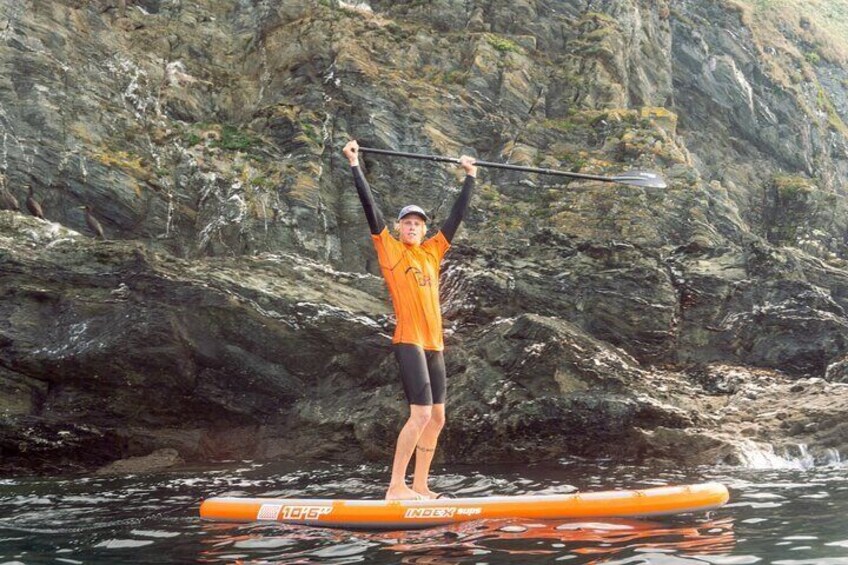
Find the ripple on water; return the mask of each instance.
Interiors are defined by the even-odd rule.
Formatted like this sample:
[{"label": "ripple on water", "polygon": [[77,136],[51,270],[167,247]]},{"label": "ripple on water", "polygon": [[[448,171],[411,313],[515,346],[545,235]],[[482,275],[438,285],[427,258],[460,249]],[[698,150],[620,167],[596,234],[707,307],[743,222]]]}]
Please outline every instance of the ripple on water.
[{"label": "ripple on water", "polygon": [[309,554],[317,557],[326,558],[334,558],[358,556],[366,552],[373,544],[358,542],[352,543],[345,543],[323,548],[310,552]]},{"label": "ripple on water", "polygon": [[763,500],[774,499],[785,500],[785,496],[780,495],[776,493],[770,492],[754,492],[750,493],[743,493],[742,498],[749,499]]},{"label": "ripple on water", "polygon": [[145,537],[160,538],[170,538],[177,537],[181,535],[179,532],[162,531],[154,530],[132,530],[130,533],[134,535]]},{"label": "ripple on water", "polygon": [[250,539],[238,541],[232,546],[241,549],[274,549],[296,545],[296,541],[290,539],[279,537],[256,537]]},{"label": "ripple on water", "polygon": [[713,565],[746,565],[761,562],[762,558],[751,555],[697,555],[698,559],[703,562]]},{"label": "ripple on water", "polygon": [[831,496],[826,492],[816,492],[818,493],[814,493],[805,495],[801,495],[800,498],[815,499],[823,499],[828,498]]},{"label": "ripple on water", "polygon": [[771,562],[771,565],[848,565],[848,557],[820,557],[813,559],[780,559]]},{"label": "ripple on water", "polygon": [[736,502],[732,503],[728,503],[726,506],[728,508],[736,508],[747,507],[755,509],[769,509],[780,508],[784,504],[777,502],[766,502],[762,503],[756,502]]},{"label": "ripple on water", "polygon": [[116,549],[137,548],[153,544],[155,542],[151,540],[123,539],[108,539],[94,545],[93,547],[111,549]]}]

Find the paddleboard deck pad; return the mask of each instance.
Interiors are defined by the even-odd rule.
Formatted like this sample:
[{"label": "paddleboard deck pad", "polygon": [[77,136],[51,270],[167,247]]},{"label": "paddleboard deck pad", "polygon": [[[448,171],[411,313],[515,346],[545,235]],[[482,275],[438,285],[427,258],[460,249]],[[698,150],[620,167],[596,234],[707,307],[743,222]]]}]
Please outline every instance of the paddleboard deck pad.
[{"label": "paddleboard deck pad", "polygon": [[564,519],[646,517],[705,511],[720,507],[728,501],[729,494],[725,486],[716,482],[692,485],[660,487],[638,490],[622,490],[554,495],[533,495],[451,498],[420,501],[353,500],[331,499],[290,499],[223,497],[211,498],[201,502],[200,517],[211,520],[238,522],[268,521],[290,524],[330,527],[376,529],[416,529],[482,519]]}]

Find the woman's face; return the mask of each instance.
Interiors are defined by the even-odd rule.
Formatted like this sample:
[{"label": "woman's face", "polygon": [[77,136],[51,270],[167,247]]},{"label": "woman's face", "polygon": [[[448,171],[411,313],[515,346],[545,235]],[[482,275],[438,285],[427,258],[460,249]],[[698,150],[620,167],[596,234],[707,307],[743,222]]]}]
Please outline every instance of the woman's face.
[{"label": "woman's face", "polygon": [[401,219],[397,224],[399,234],[399,238],[402,243],[416,245],[421,243],[426,233],[426,223],[422,218],[414,214],[410,214]]}]

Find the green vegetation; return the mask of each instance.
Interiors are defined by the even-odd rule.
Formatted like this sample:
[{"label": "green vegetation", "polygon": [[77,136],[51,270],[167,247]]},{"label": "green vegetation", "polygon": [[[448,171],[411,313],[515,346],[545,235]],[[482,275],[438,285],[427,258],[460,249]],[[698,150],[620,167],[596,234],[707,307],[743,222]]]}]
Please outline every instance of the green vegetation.
[{"label": "green vegetation", "polygon": [[443,80],[445,84],[455,84],[460,85],[465,84],[470,74],[466,71],[455,70],[446,71],[443,75]]},{"label": "green vegetation", "polygon": [[521,53],[521,48],[514,42],[507,38],[492,34],[486,34],[486,40],[494,49],[501,53]]},{"label": "green vegetation", "polygon": [[617,21],[615,18],[608,14],[600,12],[590,12],[585,13],[581,19],[580,24],[590,22],[605,23],[611,25],[617,25]]},{"label": "green vegetation", "polygon": [[422,69],[422,73],[423,77],[429,85],[435,86],[456,85],[464,85],[467,81],[470,73],[466,70],[455,69],[445,70],[439,66],[431,65],[425,65]]},{"label": "green vegetation", "polygon": [[184,135],[183,140],[184,144],[188,147],[192,147],[198,144],[202,141],[201,137],[197,134],[193,132],[189,132]]},{"label": "green vegetation", "polygon": [[[848,44],[844,39],[848,34],[848,3],[843,1],[823,0],[722,0],[725,5],[738,11],[742,21],[752,32],[754,45],[771,78],[780,88],[789,90],[812,122],[822,129],[827,128],[848,137],[848,127],[839,114],[828,91],[819,83],[818,74],[825,63],[843,66],[848,64]],[[815,100],[810,100],[806,86],[811,84],[816,87]],[[825,121],[820,118],[821,114],[826,116]]]},{"label": "green vegetation", "polygon": [[595,12],[587,12],[580,20],[578,24],[581,34],[574,44],[585,54],[612,54],[612,50],[607,44],[609,39],[613,38],[618,29],[618,24],[615,19],[606,14]]},{"label": "green vegetation", "polygon": [[579,172],[588,164],[588,160],[580,154],[568,153],[561,156],[561,160],[563,164],[562,166],[573,172]]},{"label": "green vegetation", "polygon": [[316,145],[323,145],[323,138],[321,133],[316,127],[309,123],[303,122],[299,124],[304,134],[310,142]]},{"label": "green vegetation", "polygon": [[[848,3],[830,0],[724,0],[726,6],[738,11],[746,25],[750,26],[760,47],[767,46],[788,53],[797,52],[791,41],[787,41],[787,31],[811,45],[815,46],[815,55],[838,64],[848,62],[848,51],[844,39],[848,34]],[[801,55],[811,64],[818,64],[806,58],[811,53]]]},{"label": "green vegetation", "polygon": [[671,8],[670,13],[673,18],[683,24],[687,27],[695,29],[699,24],[694,20],[679,10],[675,8]]},{"label": "green vegetation", "polygon": [[580,31],[579,37],[572,42],[574,49],[584,56],[592,56],[610,60],[616,56],[616,38],[619,34],[617,22],[608,16],[590,12],[582,17],[577,25]]},{"label": "green vegetation", "polygon": [[767,240],[775,244],[787,244],[791,245],[796,243],[802,226],[809,225],[816,214],[815,203],[812,197],[816,189],[811,180],[805,177],[793,175],[778,174],[773,176],[769,183],[764,187],[762,213],[763,227]]},{"label": "green vegetation", "polygon": [[266,177],[262,176],[253,177],[250,181],[250,185],[255,188],[260,189],[271,189],[274,185],[274,181]]},{"label": "green vegetation", "polygon": [[606,38],[611,36],[614,31],[612,27],[601,27],[595,30],[585,33],[580,38],[588,41],[599,42]]},{"label": "green vegetation", "polygon": [[848,255],[848,247],[845,243],[845,236],[848,232],[845,217],[847,203],[843,196],[822,190],[816,180],[799,175],[775,174],[764,187],[761,223],[764,236],[773,244],[815,249],[819,252],[826,251],[825,258],[829,263],[844,267],[844,260]]},{"label": "green vegetation", "polygon": [[820,85],[817,95],[817,102],[820,108],[827,114],[828,124],[834,131],[840,132],[844,136],[848,137],[848,125],[846,125],[839,115],[830,98],[822,87]]},{"label": "green vegetation", "polygon": [[126,170],[130,172],[135,176],[141,178],[147,174],[147,170],[143,158],[132,151],[126,151],[116,150],[103,146],[99,150],[94,152],[93,155],[99,162],[108,167],[118,167]]},{"label": "green vegetation", "polygon": [[224,150],[245,152],[259,144],[259,139],[251,135],[246,131],[232,125],[222,125],[206,122],[199,122],[192,125],[180,134],[181,139],[185,146],[190,148],[206,142],[208,147],[224,149]]},{"label": "green vegetation", "polygon": [[248,134],[231,125],[224,125],[221,129],[221,139],[212,142],[211,146],[234,151],[246,151],[251,147],[256,144],[256,140]]},{"label": "green vegetation", "polygon": [[581,124],[574,120],[569,118],[565,118],[561,119],[549,119],[545,121],[545,127],[566,133],[574,131],[586,124]]},{"label": "green vegetation", "polygon": [[481,198],[488,203],[497,204],[501,201],[501,196],[499,192],[490,184],[484,184],[479,192]]}]

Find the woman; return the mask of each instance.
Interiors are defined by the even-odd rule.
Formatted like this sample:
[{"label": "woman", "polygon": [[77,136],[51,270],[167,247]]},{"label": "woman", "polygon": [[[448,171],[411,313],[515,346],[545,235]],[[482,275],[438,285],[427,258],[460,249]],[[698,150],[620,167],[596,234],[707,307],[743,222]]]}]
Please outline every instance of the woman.
[{"label": "woman", "polygon": [[[342,149],[352,168],[356,188],[367,218],[383,276],[388,286],[397,320],[397,326],[392,340],[394,353],[399,365],[402,383],[411,412],[398,437],[393,461],[391,481],[386,493],[386,500],[420,499],[439,498],[428,487],[429,472],[439,435],[445,423],[446,378],[443,351],[444,347],[439,299],[439,283],[440,263],[452,240],[467,209],[474,187],[477,169],[472,158],[464,155],[460,159],[460,166],[467,172],[463,188],[446,221],[433,237],[424,240],[429,219],[423,209],[415,205],[405,206],[399,213],[395,227],[397,238],[391,235],[380,212],[375,205],[370,189],[359,166],[359,146],[353,139]],[[405,473],[414,451],[416,455],[412,489],[406,484]]]}]

